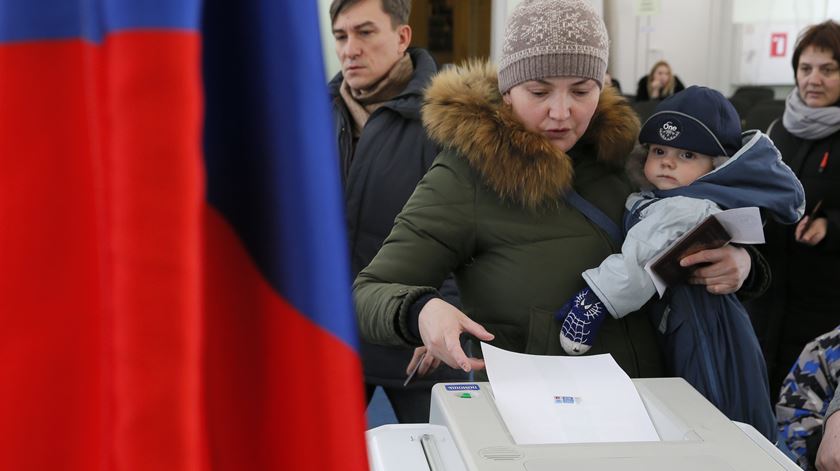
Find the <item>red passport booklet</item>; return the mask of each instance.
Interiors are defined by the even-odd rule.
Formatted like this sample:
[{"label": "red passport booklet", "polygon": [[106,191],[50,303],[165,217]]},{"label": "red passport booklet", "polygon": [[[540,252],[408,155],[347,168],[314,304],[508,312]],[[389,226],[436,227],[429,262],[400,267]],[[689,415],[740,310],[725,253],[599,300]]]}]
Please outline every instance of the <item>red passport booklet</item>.
[{"label": "red passport booklet", "polygon": [[679,265],[679,261],[686,256],[708,249],[719,248],[729,243],[732,237],[714,215],[711,215],[679,238],[670,246],[654,258],[650,265],[651,270],[663,280],[667,286],[672,286],[687,280],[692,269],[697,267],[683,267]]}]

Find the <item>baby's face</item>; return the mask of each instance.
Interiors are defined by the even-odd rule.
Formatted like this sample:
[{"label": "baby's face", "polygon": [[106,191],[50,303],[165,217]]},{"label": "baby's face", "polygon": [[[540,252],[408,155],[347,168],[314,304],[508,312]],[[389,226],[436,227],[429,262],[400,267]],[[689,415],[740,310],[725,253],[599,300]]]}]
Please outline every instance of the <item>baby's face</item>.
[{"label": "baby's face", "polygon": [[645,164],[644,171],[646,179],[658,189],[663,190],[671,189],[689,185],[701,176],[713,170],[713,160],[711,156],[695,152],[662,145],[655,144],[650,146]]}]

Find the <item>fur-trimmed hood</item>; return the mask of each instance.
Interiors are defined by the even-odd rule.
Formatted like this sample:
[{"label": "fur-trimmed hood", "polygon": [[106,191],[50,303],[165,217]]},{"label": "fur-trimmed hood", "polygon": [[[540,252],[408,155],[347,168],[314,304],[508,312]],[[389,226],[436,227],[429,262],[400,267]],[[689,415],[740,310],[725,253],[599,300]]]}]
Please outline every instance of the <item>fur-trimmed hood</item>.
[{"label": "fur-trimmed hood", "polygon": [[[564,152],[554,147],[544,136],[527,131],[514,114],[511,107],[505,104],[499,91],[496,69],[492,64],[472,61],[462,66],[442,71],[433,80],[426,92],[422,111],[423,121],[430,138],[444,148],[453,149],[465,157],[487,185],[503,197],[533,208],[556,198],[570,188],[573,176],[572,159]],[[633,147],[639,132],[639,120],[625,99],[610,87],[606,87],[601,93],[598,107],[586,132],[577,145],[593,146],[600,161],[621,166]]]}]

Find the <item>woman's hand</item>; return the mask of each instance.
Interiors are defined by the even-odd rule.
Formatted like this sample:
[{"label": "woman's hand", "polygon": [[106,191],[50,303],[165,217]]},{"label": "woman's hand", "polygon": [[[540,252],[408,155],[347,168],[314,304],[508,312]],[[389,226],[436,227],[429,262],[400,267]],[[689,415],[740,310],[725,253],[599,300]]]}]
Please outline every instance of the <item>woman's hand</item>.
[{"label": "woman's hand", "polygon": [[816,468],[820,471],[840,471],[840,413],[835,412],[827,419],[822,440],[817,452],[816,459]]},{"label": "woman's hand", "polygon": [[458,309],[439,298],[433,298],[425,304],[420,313],[418,319],[420,335],[427,350],[426,361],[431,362],[434,358],[442,361],[451,367],[468,372],[474,369],[484,369],[484,361],[479,359],[467,357],[461,347],[460,338],[461,333],[466,332],[483,341],[490,341],[495,337],[488,332],[479,324],[470,319]]},{"label": "woman's hand", "polygon": [[798,242],[812,246],[816,245],[821,242],[827,233],[827,219],[823,217],[814,218],[812,223],[809,224],[810,216],[804,216],[797,225],[795,232],[795,237]]},{"label": "woman's hand", "polygon": [[707,286],[707,291],[713,294],[729,294],[738,291],[750,273],[751,267],[751,259],[749,253],[744,248],[727,245],[721,248],[704,250],[683,258],[679,264],[684,267],[700,264],[707,264],[694,269],[689,281],[693,284],[703,284]]},{"label": "woman's hand", "polygon": [[431,355],[427,355],[427,346],[416,347],[412,358],[406,369],[406,374],[410,376],[410,372],[414,369],[418,362],[422,362],[417,370],[417,375],[422,376],[433,371],[440,365],[441,361]]},{"label": "woman's hand", "polygon": [[650,96],[654,98],[658,98],[660,96],[663,89],[665,85],[665,83],[659,79],[655,78],[650,82],[651,90]]}]

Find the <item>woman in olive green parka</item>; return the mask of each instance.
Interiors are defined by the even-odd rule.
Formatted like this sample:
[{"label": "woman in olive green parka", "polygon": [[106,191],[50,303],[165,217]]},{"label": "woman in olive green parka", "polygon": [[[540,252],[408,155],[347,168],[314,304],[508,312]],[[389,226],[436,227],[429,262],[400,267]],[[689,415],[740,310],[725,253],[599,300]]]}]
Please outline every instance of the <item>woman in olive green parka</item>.
[{"label": "woman in olive green parka", "polygon": [[[558,338],[560,324],[553,316],[562,304],[585,285],[580,274],[619,249],[599,227],[563,200],[570,187],[620,225],[625,199],[632,189],[623,172],[624,160],[636,141],[640,122],[625,100],[608,87],[602,90],[608,42],[603,22],[586,3],[578,0],[542,0],[521,2],[510,18],[498,75],[493,66],[475,62],[439,73],[426,92],[423,119],[429,135],[444,149],[397,218],[393,230],[370,265],[359,274],[353,289],[361,334],[371,342],[389,345],[426,345],[429,354],[421,367],[421,373],[439,361],[468,370],[484,366],[481,360],[466,358],[457,339],[463,332],[507,350],[536,354],[564,354]],[[610,353],[631,377],[661,375],[661,357],[647,316],[631,314],[622,319],[607,319],[590,354]],[[435,288],[453,272],[462,295],[463,313],[438,298]],[[726,275],[739,287],[749,269],[749,254],[733,247],[718,266],[731,266],[746,259],[746,271]],[[534,31],[542,31],[538,44],[531,41]],[[478,356],[481,350],[474,345],[472,354]]]},{"label": "woman in olive green parka", "polygon": [[[416,343],[408,328],[386,321],[397,313],[402,325],[413,302],[434,290],[450,271],[455,273],[466,314],[495,335],[494,345],[508,350],[538,354],[563,354],[558,338],[560,324],[554,318],[554,311],[585,285],[579,273],[597,264],[618,249],[598,227],[563,201],[562,191],[574,180],[574,189],[616,221],[620,221],[631,186],[622,176],[623,163],[637,136],[639,123],[626,101],[607,87],[601,94],[595,119],[581,142],[565,156],[542,136],[524,130],[508,106],[503,106],[493,66],[474,63],[462,69],[445,71],[438,76],[427,93],[424,120],[433,140],[448,143],[397,219],[396,225],[379,254],[357,279],[354,293],[364,335],[377,343]],[[629,373],[658,373],[658,349],[647,317],[630,315],[624,319],[606,321],[592,353],[610,352]],[[595,142],[609,143],[595,148]]]}]

